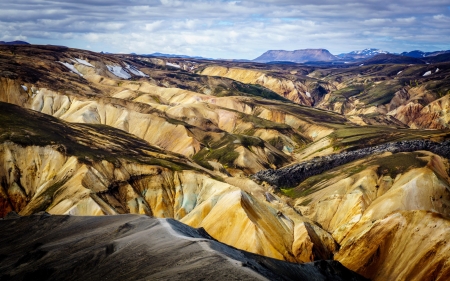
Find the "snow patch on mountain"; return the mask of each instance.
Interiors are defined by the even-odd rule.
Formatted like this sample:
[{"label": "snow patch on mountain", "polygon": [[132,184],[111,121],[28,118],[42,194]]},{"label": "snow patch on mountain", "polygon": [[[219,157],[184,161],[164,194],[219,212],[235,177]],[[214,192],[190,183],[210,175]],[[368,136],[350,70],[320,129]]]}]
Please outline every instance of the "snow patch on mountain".
[{"label": "snow patch on mountain", "polygon": [[85,66],[94,67],[94,66],[85,60],[77,58],[73,59],[71,59],[73,62],[85,65]]},{"label": "snow patch on mountain", "polygon": [[337,55],[337,57],[345,59],[359,59],[370,58],[380,54],[389,54],[389,52],[380,49],[372,48],[366,48],[368,49],[352,51],[348,53],[344,53]]},{"label": "snow patch on mountain", "polygon": [[65,66],[72,72],[79,75],[79,76],[83,77],[83,76],[74,66],[69,63],[59,61],[59,63],[63,64]]},{"label": "snow patch on mountain", "polygon": [[123,79],[130,79],[131,77],[131,75],[124,69],[120,66],[108,65],[106,65],[109,71],[116,76]]},{"label": "snow patch on mountain", "polygon": [[134,67],[127,64],[126,65],[126,70],[137,76],[144,77],[150,77],[138,69]]},{"label": "snow patch on mountain", "polygon": [[353,51],[347,54],[356,55],[356,54],[359,55],[370,56],[374,56],[378,54],[388,54],[389,52],[378,49],[372,48],[368,48],[368,49]]},{"label": "snow patch on mountain", "polygon": [[166,61],[166,65],[177,68],[181,68],[180,65],[167,62]]}]

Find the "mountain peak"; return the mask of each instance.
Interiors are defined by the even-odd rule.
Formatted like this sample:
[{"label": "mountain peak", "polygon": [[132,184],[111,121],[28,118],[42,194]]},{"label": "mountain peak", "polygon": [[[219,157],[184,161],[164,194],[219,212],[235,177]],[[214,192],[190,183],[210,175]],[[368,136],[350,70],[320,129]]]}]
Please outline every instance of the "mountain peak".
[{"label": "mountain peak", "polygon": [[343,53],[336,56],[342,59],[350,60],[365,59],[373,57],[380,54],[389,54],[389,52],[380,49],[372,48],[367,48],[365,49],[352,51],[348,53]]},{"label": "mountain peak", "polygon": [[381,50],[382,49],[370,48],[366,48],[366,49],[354,51],[353,51],[348,54],[355,54],[371,56],[379,54],[388,54],[389,52]]}]

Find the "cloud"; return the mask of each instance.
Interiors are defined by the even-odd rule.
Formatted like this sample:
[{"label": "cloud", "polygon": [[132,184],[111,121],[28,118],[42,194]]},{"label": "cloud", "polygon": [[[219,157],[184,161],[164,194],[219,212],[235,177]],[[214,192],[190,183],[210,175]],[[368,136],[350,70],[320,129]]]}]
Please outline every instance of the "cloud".
[{"label": "cloud", "polygon": [[369,25],[383,25],[388,23],[391,22],[391,19],[381,18],[374,18],[372,19],[364,20],[363,23]]},{"label": "cloud", "polygon": [[440,14],[438,15],[434,15],[433,18],[434,20],[439,21],[444,21],[448,22],[450,19],[450,17],[448,16],[442,15],[444,14]]},{"label": "cloud", "polygon": [[405,24],[410,24],[414,22],[415,20],[416,22],[416,17],[412,16],[413,17],[403,18],[399,18],[395,19],[397,20],[397,22]]},{"label": "cloud", "polygon": [[254,58],[269,49],[282,49],[291,50],[305,48],[326,48],[335,54],[353,50],[374,47],[396,52],[414,49],[422,49],[426,51],[437,49],[450,49],[450,11],[448,7],[448,0],[412,1],[401,0],[393,1],[365,1],[343,0],[338,3],[331,0],[270,0],[252,1],[198,0],[185,1],[179,0],[81,0],[72,2],[60,0],[2,0],[0,4],[0,39],[5,40],[13,40],[19,38],[35,43],[48,43],[83,48],[88,45],[95,51],[148,53],[157,52],[165,52],[227,58]]}]

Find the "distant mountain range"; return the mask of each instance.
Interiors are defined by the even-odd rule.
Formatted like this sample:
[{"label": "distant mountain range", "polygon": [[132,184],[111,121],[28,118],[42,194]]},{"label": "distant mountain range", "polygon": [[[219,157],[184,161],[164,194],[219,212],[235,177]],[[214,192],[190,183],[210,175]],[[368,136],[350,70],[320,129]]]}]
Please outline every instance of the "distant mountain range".
[{"label": "distant mountain range", "polygon": [[[420,59],[432,57],[446,54],[450,54],[450,50],[430,52],[424,52],[419,50],[397,54],[374,48],[369,48],[362,50],[354,51],[337,55],[332,55],[327,49],[304,49],[291,51],[279,50],[271,50],[264,53],[252,61],[256,62],[271,63],[277,62],[304,63],[311,63],[316,64],[319,62],[330,63],[359,62],[363,62],[374,57],[376,59],[368,61],[368,63],[380,63],[380,61],[386,61],[386,63],[426,63]],[[440,60],[447,60],[445,56],[440,56]]]},{"label": "distant mountain range", "polygon": [[[141,54],[141,56],[163,57],[170,58],[196,59],[205,60],[222,60],[234,62],[256,62],[277,64],[280,63],[308,63],[318,65],[325,64],[342,64],[350,62],[355,62],[367,64],[384,63],[410,63],[415,64],[450,61],[450,50],[445,50],[429,52],[425,52],[420,50],[415,50],[407,52],[397,53],[392,53],[379,49],[371,48],[352,51],[348,53],[343,53],[336,55],[331,54],[327,49],[301,49],[292,51],[280,50],[269,50],[253,60],[237,59],[216,59],[199,56],[193,56],[174,54],[169,54],[157,52],[149,54]],[[17,41],[0,41],[0,45],[30,45],[29,42],[16,40]],[[107,54],[109,52],[101,52]]]},{"label": "distant mountain range", "polygon": [[[357,50],[347,53],[343,53],[336,55],[331,54],[327,49],[301,49],[292,51],[280,50],[269,50],[253,60],[231,59],[227,59],[227,61],[241,62],[245,62],[278,63],[306,63],[317,64],[338,63],[338,64],[346,62],[363,62],[374,57],[376,59],[367,63],[373,63],[383,61],[387,61],[384,63],[425,63],[425,61],[421,61],[420,59],[438,56],[440,60],[448,61],[447,56],[440,56],[438,55],[450,54],[450,50],[446,50],[430,52],[425,52],[418,50],[408,52],[396,53],[391,53],[384,50],[373,48],[369,48],[362,50]],[[215,59],[198,56],[192,56],[173,54],[168,54],[156,52],[151,54],[143,55],[146,56],[150,56],[172,58],[181,58],[211,60],[215,60]],[[402,59],[401,57],[405,57],[419,59],[419,60]],[[427,60],[427,62],[432,62],[432,60]],[[223,59],[216,59],[218,60],[225,60]]]}]

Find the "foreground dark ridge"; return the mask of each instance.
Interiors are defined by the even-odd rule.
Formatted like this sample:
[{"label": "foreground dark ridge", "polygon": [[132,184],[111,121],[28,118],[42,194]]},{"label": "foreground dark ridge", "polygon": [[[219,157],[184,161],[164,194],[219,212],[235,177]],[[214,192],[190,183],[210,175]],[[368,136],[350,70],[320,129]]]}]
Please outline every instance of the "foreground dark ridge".
[{"label": "foreground dark ridge", "polygon": [[158,219],[140,215],[126,215],[91,217],[59,216],[43,213],[25,217],[10,214],[6,218],[0,220],[0,228],[2,232],[0,239],[0,280],[162,280],[319,280],[367,280],[349,270],[336,261],[320,261],[304,264],[295,264],[260,256],[239,250],[213,240],[203,229],[195,229],[172,219]]},{"label": "foreground dark ridge", "polygon": [[401,152],[411,152],[420,150],[424,150],[432,152],[446,158],[450,159],[450,140],[440,143],[433,142],[428,140],[413,140],[411,141],[404,141],[388,143],[376,146],[325,156],[316,158],[297,164],[292,165],[276,170],[270,169],[261,171],[251,176],[255,181],[260,182],[264,181],[277,188],[286,187],[295,187],[309,177],[320,174],[324,172],[358,159],[360,159],[370,155],[388,152],[396,153]]}]

